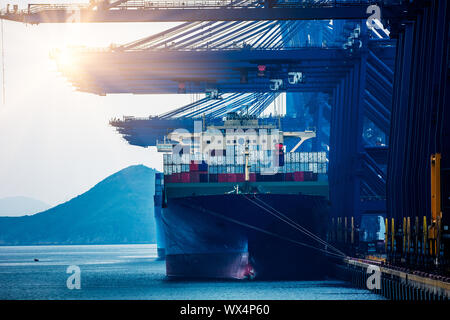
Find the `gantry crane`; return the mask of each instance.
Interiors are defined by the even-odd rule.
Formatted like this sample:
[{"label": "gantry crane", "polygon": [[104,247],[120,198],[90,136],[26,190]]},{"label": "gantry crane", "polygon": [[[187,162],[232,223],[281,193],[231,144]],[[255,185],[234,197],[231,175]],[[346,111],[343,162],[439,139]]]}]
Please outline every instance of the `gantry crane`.
[{"label": "gantry crane", "polygon": [[364,0],[360,1],[338,0],[293,1],[281,0],[205,0],[201,1],[191,0],[157,1],[135,0],[93,0],[85,4],[29,4],[27,8],[20,9],[17,5],[8,5],[2,11],[0,17],[4,19],[32,24],[47,23],[86,22],[146,22],[205,21],[291,20],[357,19],[366,19],[373,13],[368,7],[376,4],[383,14],[383,19],[407,17],[414,12],[414,8],[409,5],[397,0],[383,1]]}]

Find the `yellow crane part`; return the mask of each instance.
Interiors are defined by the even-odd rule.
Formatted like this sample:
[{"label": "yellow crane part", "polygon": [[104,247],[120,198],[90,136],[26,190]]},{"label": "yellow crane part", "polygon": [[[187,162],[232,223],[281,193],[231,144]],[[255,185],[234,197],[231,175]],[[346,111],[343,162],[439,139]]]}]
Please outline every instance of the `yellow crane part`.
[{"label": "yellow crane part", "polygon": [[431,154],[430,162],[431,174],[431,224],[428,228],[429,249],[430,255],[439,255],[439,250],[438,245],[440,242],[438,238],[440,235],[440,221],[442,216],[441,205],[440,173],[441,153]]},{"label": "yellow crane part", "polygon": [[386,253],[388,250],[388,246],[389,234],[389,229],[388,220],[389,219],[385,218],[385,249]]},{"label": "yellow crane part", "polygon": [[395,227],[394,218],[392,218],[391,221],[391,251],[394,251],[395,232]]}]

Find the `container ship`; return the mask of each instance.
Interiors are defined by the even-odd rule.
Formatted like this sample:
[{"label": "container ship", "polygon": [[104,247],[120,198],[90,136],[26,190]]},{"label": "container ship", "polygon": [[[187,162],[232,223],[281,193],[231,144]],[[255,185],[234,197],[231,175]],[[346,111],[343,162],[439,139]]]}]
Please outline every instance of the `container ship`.
[{"label": "container ship", "polygon": [[[325,274],[327,247],[325,242],[328,210],[327,158],[325,152],[299,152],[304,141],[315,138],[315,131],[295,132],[291,131],[283,132],[278,123],[264,123],[256,117],[229,113],[221,124],[208,125],[205,121],[197,121],[194,132],[175,130],[166,136],[163,141],[157,143],[158,152],[164,152],[164,177],[160,191],[162,212],[157,217],[158,230],[164,241],[167,277],[243,279],[249,278],[272,279],[302,278],[306,279],[319,278]],[[292,149],[287,151],[287,140],[294,141]]]}]

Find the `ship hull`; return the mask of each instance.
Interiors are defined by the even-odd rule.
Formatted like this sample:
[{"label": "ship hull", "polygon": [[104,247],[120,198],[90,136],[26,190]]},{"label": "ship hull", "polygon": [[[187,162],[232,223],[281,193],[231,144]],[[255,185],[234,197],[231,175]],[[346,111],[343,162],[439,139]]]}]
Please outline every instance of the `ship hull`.
[{"label": "ship hull", "polygon": [[170,277],[210,278],[242,279],[246,278],[275,279],[318,279],[323,277],[326,272],[325,257],[322,252],[311,247],[323,249],[323,247],[287,222],[280,219],[279,212],[323,239],[327,210],[327,203],[324,197],[293,194],[261,194],[255,195],[233,194],[213,195],[170,198],[163,210],[162,219],[165,233],[166,255],[166,273]]}]

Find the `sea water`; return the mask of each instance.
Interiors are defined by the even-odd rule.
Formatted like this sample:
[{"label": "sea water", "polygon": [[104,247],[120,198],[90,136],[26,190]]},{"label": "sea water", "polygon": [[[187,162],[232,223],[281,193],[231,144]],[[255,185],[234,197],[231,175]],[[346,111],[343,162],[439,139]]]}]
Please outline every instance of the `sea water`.
[{"label": "sea water", "polygon": [[[165,262],[157,260],[156,245],[75,245],[72,246],[0,246],[0,299],[156,299],[160,300],[173,299],[222,299],[245,300],[249,299],[324,300],[365,300],[384,299],[366,290],[353,288],[348,283],[332,279],[321,281],[274,281],[172,280],[165,277]],[[72,285],[76,280],[79,284],[79,289]]]}]

